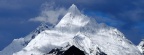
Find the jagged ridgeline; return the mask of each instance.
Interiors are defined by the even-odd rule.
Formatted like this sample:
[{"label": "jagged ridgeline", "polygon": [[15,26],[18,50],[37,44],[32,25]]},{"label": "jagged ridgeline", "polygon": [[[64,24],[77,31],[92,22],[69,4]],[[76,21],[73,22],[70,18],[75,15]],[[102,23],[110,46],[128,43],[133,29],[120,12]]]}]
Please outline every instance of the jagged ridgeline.
[{"label": "jagged ridgeline", "polygon": [[73,4],[68,10],[68,11],[63,18],[62,17],[58,24],[52,27],[46,24],[44,24],[37,28],[36,31],[34,31],[24,38],[14,39],[12,43],[5,48],[5,49],[0,52],[0,55],[142,55],[142,54],[138,48],[132,42],[125,38],[125,37],[120,31],[113,27],[112,27],[102,24],[97,23],[94,19],[88,17],[80,12],[78,8]]}]

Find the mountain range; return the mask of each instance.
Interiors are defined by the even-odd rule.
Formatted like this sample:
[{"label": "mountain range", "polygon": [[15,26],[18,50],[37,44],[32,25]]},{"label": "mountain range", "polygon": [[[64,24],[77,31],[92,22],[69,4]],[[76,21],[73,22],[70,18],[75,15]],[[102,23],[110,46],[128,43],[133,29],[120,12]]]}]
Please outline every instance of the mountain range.
[{"label": "mountain range", "polygon": [[28,35],[22,38],[16,39],[13,40],[11,44],[10,44],[1,51],[0,50],[0,55],[143,55],[144,51],[144,41],[140,42],[140,43],[138,46],[134,45],[131,41],[126,38],[123,33],[122,33],[117,29],[113,27],[107,25],[103,23],[97,23],[95,19],[89,17],[80,12],[76,5],[72,4],[72,5],[68,10],[68,11],[64,16],[59,22],[59,23],[53,26],[47,25],[46,23],[42,23],[39,27]]}]

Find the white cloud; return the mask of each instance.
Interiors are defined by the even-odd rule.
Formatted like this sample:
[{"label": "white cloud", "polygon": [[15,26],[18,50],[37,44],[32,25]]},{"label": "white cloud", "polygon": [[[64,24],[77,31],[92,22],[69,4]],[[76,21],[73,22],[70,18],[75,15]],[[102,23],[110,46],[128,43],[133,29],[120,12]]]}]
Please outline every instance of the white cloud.
[{"label": "white cloud", "polygon": [[55,25],[58,21],[58,19],[60,16],[64,16],[67,10],[65,8],[61,7],[53,7],[55,6],[54,3],[49,3],[51,4],[48,3],[46,3],[42,5],[42,10],[41,14],[37,17],[29,19],[29,21],[43,22],[45,22]]}]

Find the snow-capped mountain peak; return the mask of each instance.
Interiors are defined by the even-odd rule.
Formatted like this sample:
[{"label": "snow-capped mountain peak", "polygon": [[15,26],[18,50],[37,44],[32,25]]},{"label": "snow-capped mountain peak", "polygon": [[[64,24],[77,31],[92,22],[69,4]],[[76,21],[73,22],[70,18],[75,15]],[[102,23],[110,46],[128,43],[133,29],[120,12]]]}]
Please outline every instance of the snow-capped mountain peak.
[{"label": "snow-capped mountain peak", "polygon": [[44,22],[40,24],[36,29],[37,30],[35,30],[29,34],[29,35],[25,37],[25,41],[29,41],[28,42],[32,39],[34,39],[36,35],[37,35],[43,31],[49,29],[53,28],[51,27],[53,26],[49,26]]},{"label": "snow-capped mountain peak", "polygon": [[80,27],[85,25],[89,22],[89,18],[81,13],[77,7],[73,4],[69,9],[67,13],[66,14],[56,26],[57,27],[71,27],[75,26]]},{"label": "snow-capped mountain peak", "polygon": [[[61,52],[61,54],[63,54],[68,51],[72,49],[70,48],[76,48],[76,52],[78,48],[79,49],[81,49],[77,51],[79,51],[86,55],[142,55],[138,48],[134,45],[128,40],[126,39],[122,33],[115,28],[108,26],[102,25],[95,22],[95,21],[81,13],[77,7],[73,4],[69,9],[69,10],[66,14],[60,21],[57,25],[49,29],[48,29],[44,27],[48,27],[44,24],[43,24],[36,30],[44,30],[39,32],[35,35],[35,38],[30,39],[27,45],[24,46],[20,49],[14,52],[13,51],[13,55],[50,55],[48,54],[57,55],[61,55],[57,52]],[[53,52],[53,49],[57,49],[55,50]],[[18,45],[20,45],[19,43]],[[73,51],[75,51],[74,49]],[[10,54],[12,55],[12,53]],[[27,38],[26,39],[27,41]],[[75,47],[72,47],[73,46]]]},{"label": "snow-capped mountain peak", "polygon": [[0,55],[11,55],[15,52],[19,51],[28,45],[30,41],[34,39],[38,34],[45,30],[47,30],[51,28],[50,26],[49,26],[45,23],[41,23],[36,29],[26,36],[24,38],[14,39],[11,44],[10,44],[6,47],[0,52]]},{"label": "snow-capped mountain peak", "polygon": [[75,4],[71,4],[73,5],[69,8],[68,12],[72,13],[73,14],[78,15],[79,14],[80,16],[81,13]]}]

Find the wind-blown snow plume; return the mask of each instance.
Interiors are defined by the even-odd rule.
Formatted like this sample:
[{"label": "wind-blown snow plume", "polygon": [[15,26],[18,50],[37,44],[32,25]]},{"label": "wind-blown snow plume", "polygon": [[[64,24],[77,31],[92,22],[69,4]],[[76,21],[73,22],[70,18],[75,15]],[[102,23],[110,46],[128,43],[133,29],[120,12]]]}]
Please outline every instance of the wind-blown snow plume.
[{"label": "wind-blown snow plume", "polygon": [[62,7],[55,7],[55,3],[49,3],[51,4],[47,3],[44,3],[42,6],[42,10],[40,15],[34,18],[32,18],[28,21],[44,22],[45,22],[55,25],[58,21],[59,18],[65,15],[66,11],[66,9]]}]

